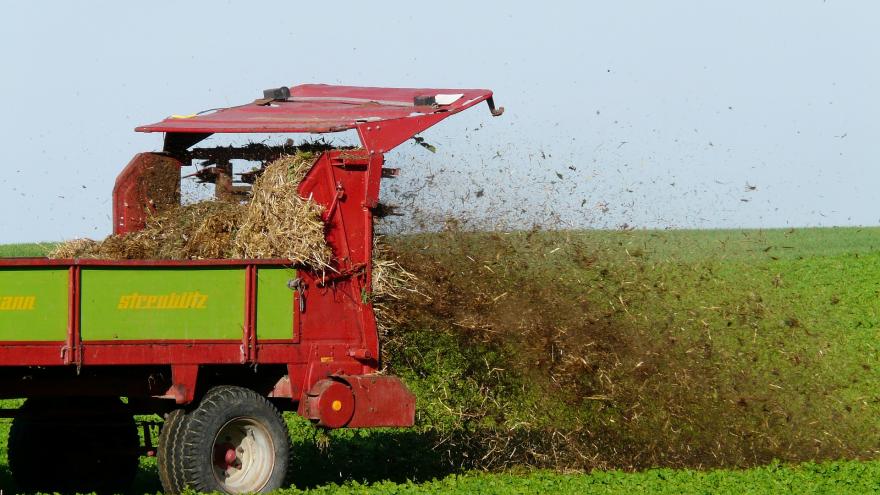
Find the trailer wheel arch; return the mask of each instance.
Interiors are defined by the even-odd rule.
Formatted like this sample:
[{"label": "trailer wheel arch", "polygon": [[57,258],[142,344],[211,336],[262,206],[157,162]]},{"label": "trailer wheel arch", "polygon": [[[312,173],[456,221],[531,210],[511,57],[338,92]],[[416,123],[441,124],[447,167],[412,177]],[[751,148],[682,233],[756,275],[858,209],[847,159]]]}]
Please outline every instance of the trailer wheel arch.
[{"label": "trailer wheel arch", "polygon": [[168,390],[161,398],[174,400],[175,406],[189,411],[198,406],[208,392],[215,387],[224,386],[236,386],[254,391],[258,394],[273,399],[273,404],[281,410],[288,410],[292,409],[292,404],[285,404],[283,400],[291,401],[289,395],[272,395],[279,382],[289,376],[287,365],[264,364],[257,367],[234,365],[203,365],[172,365]]}]

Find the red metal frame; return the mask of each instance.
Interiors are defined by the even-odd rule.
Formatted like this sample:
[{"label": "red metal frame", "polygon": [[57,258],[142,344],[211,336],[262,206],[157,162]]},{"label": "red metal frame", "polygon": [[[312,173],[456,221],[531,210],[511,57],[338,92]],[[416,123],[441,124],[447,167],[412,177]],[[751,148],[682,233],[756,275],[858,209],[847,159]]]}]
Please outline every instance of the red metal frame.
[{"label": "red metal frame", "polygon": [[[357,150],[330,150],[320,155],[298,188],[299,194],[325,206],[326,239],[334,254],[333,271],[322,273],[298,268],[306,299],[306,310],[301,312],[293,294],[294,326],[292,339],[260,340],[257,322],[257,274],[259,267],[290,266],[290,260],[115,260],[23,258],[0,259],[0,267],[68,267],[68,326],[64,342],[6,342],[0,345],[0,367],[171,366],[171,387],[155,396],[174,399],[180,405],[196,398],[200,366],[283,365],[288,373],[268,393],[274,397],[287,397],[300,402],[306,393],[322,380],[340,380],[352,388],[355,400],[371,410],[355,409],[353,426],[412,424],[413,398],[399,380],[367,378],[379,369],[379,340],[372,303],[363,295],[372,289],[373,210],[378,204],[385,153],[451,115],[487,100],[494,116],[504,111],[494,107],[491,90],[376,88],[317,85],[303,85],[290,88],[291,97],[283,100],[263,100],[190,118],[171,118],[136,129],[143,132],[166,132],[166,154],[138,154],[120,175],[114,193],[114,232],[121,233],[142,228],[145,212],[129,206],[142,203],[137,185],[138,173],[150,159],[168,159],[211,134],[221,132],[328,132],[355,129],[364,147]],[[81,271],[90,267],[196,268],[216,266],[245,268],[244,317],[241,340],[215,340],[82,341],[80,323]],[[445,105],[429,105],[424,98],[459,93],[460,98]],[[5,394],[4,383],[0,381],[0,396]],[[20,390],[20,384],[9,386],[9,390]]]},{"label": "red metal frame", "polygon": [[[160,122],[137,127],[135,131],[198,134],[225,133],[319,133],[336,132],[353,129],[363,124],[384,126],[388,121],[400,120],[407,129],[415,129],[410,136],[423,130],[440,120],[484,101],[491,101],[492,91],[483,89],[393,88],[359,87],[312,84],[289,87],[291,96],[283,100],[259,99],[249,104],[212,111],[184,118],[169,117]],[[461,94],[460,98],[448,105],[415,105],[415,97],[434,96],[439,94]],[[388,145],[383,151],[389,151],[395,145]]]},{"label": "red metal frame", "polygon": [[81,269],[75,266],[72,271],[74,278],[71,284],[71,289],[74,306],[73,311],[72,340],[73,344],[71,350],[73,354],[73,363],[80,367],[82,360],[81,319]]},{"label": "red metal frame", "polygon": [[79,305],[78,294],[78,285],[76,282],[78,275],[78,266],[71,266],[68,270],[68,321],[66,343],[61,352],[63,364],[70,364],[76,361],[74,350],[76,347],[76,337],[79,333],[77,326]]},{"label": "red metal frame", "polygon": [[45,267],[62,266],[79,267],[83,266],[100,267],[168,267],[221,266],[290,266],[291,262],[287,259],[210,259],[188,260],[115,260],[93,259],[54,259],[38,257],[18,257],[16,258],[0,258],[0,267]]},{"label": "red metal frame", "polygon": [[243,334],[243,348],[241,354],[241,363],[256,362],[256,302],[257,298],[256,291],[256,265],[248,265],[245,270],[246,281],[245,286],[245,322]]}]

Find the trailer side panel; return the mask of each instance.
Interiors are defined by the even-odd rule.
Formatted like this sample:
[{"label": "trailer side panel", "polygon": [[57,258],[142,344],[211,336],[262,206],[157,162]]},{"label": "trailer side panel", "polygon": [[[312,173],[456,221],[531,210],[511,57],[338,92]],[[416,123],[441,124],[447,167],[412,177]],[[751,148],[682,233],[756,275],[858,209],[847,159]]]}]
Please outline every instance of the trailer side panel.
[{"label": "trailer side panel", "polygon": [[4,267],[0,270],[0,341],[63,342],[67,338],[68,318],[69,314],[68,305],[69,279],[67,266],[38,268]]},{"label": "trailer side panel", "polygon": [[[257,267],[256,326],[257,337],[261,340],[298,340],[299,332],[295,325],[294,318],[300,295],[289,287],[289,283],[297,278],[297,271],[291,268],[281,267]],[[305,305],[305,300],[303,295],[303,305]]]},{"label": "trailer side panel", "polygon": [[241,340],[245,317],[245,269],[238,267],[201,267],[197,269],[175,268],[129,268],[115,267],[109,268],[83,267],[81,275],[81,329],[83,341],[140,340]]}]

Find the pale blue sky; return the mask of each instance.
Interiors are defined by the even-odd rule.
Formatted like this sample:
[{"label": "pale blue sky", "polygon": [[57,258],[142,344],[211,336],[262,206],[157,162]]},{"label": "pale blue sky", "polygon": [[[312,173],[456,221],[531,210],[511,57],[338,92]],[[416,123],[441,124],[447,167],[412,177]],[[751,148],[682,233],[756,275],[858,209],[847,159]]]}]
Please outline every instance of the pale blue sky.
[{"label": "pale blue sky", "polygon": [[526,225],[538,220],[557,226],[612,227],[624,223],[641,227],[735,227],[879,224],[877,150],[880,145],[880,2],[865,0],[739,0],[735,2],[622,0],[611,2],[309,2],[4,2],[0,8],[0,95],[3,99],[0,243],[105,236],[110,230],[110,195],[116,174],[136,151],[160,149],[162,136],[133,133],[134,127],[166,116],[250,101],[267,87],[308,82],[393,86],[488,87],[508,113],[494,120],[482,106],[452,118],[423,135],[439,149],[435,155],[407,142],[388,158],[404,171],[398,189],[429,181],[415,199],[433,213],[481,216],[484,211],[504,225]]}]

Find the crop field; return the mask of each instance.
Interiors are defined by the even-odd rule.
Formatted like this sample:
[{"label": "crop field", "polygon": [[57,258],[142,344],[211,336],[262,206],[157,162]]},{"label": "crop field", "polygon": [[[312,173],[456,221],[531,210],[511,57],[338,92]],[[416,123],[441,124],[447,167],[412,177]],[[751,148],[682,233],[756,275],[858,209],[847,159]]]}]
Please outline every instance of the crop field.
[{"label": "crop field", "polygon": [[[869,492],[880,488],[880,228],[684,231],[590,231],[491,233],[442,232],[385,239],[398,261],[422,282],[390,311],[384,350],[388,370],[402,377],[418,396],[417,426],[409,430],[319,432],[289,415],[297,459],[293,474],[299,487],[311,493],[615,493],[642,491],[665,493]],[[145,458],[135,493],[160,492],[153,461]],[[51,245],[0,246],[0,256],[40,256]],[[0,455],[0,486],[11,486],[4,449]],[[9,422],[0,423],[3,446]]]},{"label": "crop field", "polygon": [[38,243],[36,244],[18,244],[0,245],[0,257],[17,257],[44,256],[55,246],[55,243]]}]

